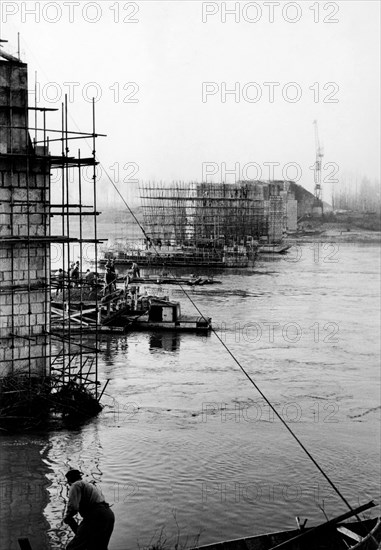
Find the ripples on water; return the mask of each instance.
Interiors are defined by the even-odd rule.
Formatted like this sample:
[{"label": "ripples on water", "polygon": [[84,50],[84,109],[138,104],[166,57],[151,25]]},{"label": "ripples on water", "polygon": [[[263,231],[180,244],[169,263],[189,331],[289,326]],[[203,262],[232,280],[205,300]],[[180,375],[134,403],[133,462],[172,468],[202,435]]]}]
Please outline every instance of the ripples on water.
[{"label": "ripples on water", "polygon": [[[8,472],[3,479],[9,500],[18,482],[38,484],[42,487],[36,500],[26,499],[30,510],[21,509],[27,522],[20,526],[17,510],[7,511],[13,535],[26,529],[41,549],[49,547],[41,532],[47,532],[51,549],[63,548],[71,536],[61,524],[67,493],[63,475],[70,466],[78,467],[101,486],[118,519],[109,550],[131,549],[157,538],[163,525],[168,538],[174,540],[178,525],[182,534],[191,538],[201,533],[201,543],[293,527],[295,514],[312,521],[324,521],[319,505],[332,517],[345,509],[340,502],[225,351],[214,336],[133,333],[122,337],[109,336],[103,340],[100,367],[102,381],[111,378],[101,415],[76,431],[59,430],[44,434],[3,437],[2,467]],[[341,245],[335,263],[316,261],[316,253],[306,245],[298,263],[283,258],[270,262],[260,261],[254,270],[225,271],[216,276],[223,284],[186,289],[203,312],[212,317],[219,335],[281,413],[354,506],[379,495],[379,249],[373,246]],[[194,313],[179,289],[162,288],[158,290],[181,300],[184,312]]]}]

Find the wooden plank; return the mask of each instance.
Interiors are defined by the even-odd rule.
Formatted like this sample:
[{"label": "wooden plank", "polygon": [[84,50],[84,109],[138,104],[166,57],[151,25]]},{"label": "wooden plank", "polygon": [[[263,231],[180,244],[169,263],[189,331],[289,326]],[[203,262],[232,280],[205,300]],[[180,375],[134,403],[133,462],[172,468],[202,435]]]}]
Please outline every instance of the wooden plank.
[{"label": "wooden plank", "polygon": [[68,320],[69,322],[69,320],[73,322],[77,323],[81,325],[81,324],[87,327],[88,325],[89,327],[89,323],[85,323],[87,322],[83,321],[83,319],[79,319],[72,317],[71,316]]},{"label": "wooden plank", "polygon": [[80,311],[76,310],[75,309],[75,313],[71,314],[70,312],[70,318],[72,318],[76,317],[80,315],[84,315],[88,313],[91,313],[96,311],[96,308],[93,308],[89,309]]},{"label": "wooden plank", "polygon": [[357,542],[362,542],[364,538],[343,526],[339,526],[338,528],[337,526],[337,531],[346,536]]},{"label": "wooden plank", "polygon": [[[53,308],[55,307],[51,307],[51,312],[52,312],[60,316],[63,316],[64,310]],[[65,313],[67,313],[66,310]]]}]

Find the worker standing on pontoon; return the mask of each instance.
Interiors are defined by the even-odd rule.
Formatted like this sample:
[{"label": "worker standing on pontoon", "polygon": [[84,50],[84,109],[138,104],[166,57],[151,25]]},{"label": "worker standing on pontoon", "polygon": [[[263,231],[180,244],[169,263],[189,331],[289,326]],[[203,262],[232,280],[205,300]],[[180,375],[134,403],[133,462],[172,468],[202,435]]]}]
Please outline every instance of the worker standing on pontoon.
[{"label": "worker standing on pontoon", "polygon": [[112,272],[110,267],[107,267],[105,275],[105,285],[104,294],[112,294],[113,290],[114,279],[114,275]]},{"label": "worker standing on pontoon", "polygon": [[114,292],[116,291],[117,273],[114,260],[111,260],[110,270],[112,281],[111,279],[112,288],[112,292]]}]

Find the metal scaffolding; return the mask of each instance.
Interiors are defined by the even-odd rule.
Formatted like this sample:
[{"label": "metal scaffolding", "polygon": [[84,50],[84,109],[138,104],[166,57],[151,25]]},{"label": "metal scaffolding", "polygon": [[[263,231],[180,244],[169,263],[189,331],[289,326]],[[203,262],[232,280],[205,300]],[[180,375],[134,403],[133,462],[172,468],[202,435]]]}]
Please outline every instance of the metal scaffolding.
[{"label": "metal scaffolding", "polygon": [[[85,320],[74,306],[73,291],[79,297],[81,310],[87,290],[83,277],[83,247],[86,242],[94,244],[95,278],[97,283],[97,246],[100,242],[97,235],[96,160],[96,137],[94,100],[92,106],[92,131],[87,133],[70,130],[68,120],[67,97],[61,107],[61,129],[47,128],[46,118],[49,112],[58,110],[28,105],[27,65],[0,50],[1,93],[0,106],[0,349],[0,395],[3,418],[11,411],[10,394],[19,394],[25,402],[26,391],[32,400],[36,392],[44,393],[45,400],[52,402],[52,394],[64,396],[69,387],[94,397],[97,403],[99,395],[98,374],[99,328],[98,323],[98,288],[93,293],[93,314]],[[89,166],[93,168],[92,196],[85,196],[92,206],[83,206],[82,170]],[[92,155],[82,159],[79,149],[76,156],[71,155],[69,144],[80,139],[91,139]],[[61,253],[63,276],[58,278],[51,275],[51,244],[58,246]],[[75,242],[79,252],[79,275],[75,282],[70,277],[73,258],[72,246]],[[52,235],[50,220],[55,217],[61,218],[59,235]],[[52,293],[60,294],[62,307],[51,307]],[[91,220],[91,235],[87,224],[85,239],[83,229],[83,219]],[[34,126],[29,125],[29,112],[33,112]],[[60,198],[52,205],[52,194]],[[75,230],[72,223],[73,218],[77,221]],[[56,174],[53,184],[51,172]]]},{"label": "metal scaffolding", "polygon": [[287,199],[288,182],[241,181],[235,184],[215,183],[175,182],[169,185],[150,182],[141,184],[140,193],[147,232],[155,241],[177,245],[211,246],[216,247],[224,246],[245,245],[254,239],[258,240],[262,237],[268,237],[270,241],[281,240],[285,221],[285,206]]}]

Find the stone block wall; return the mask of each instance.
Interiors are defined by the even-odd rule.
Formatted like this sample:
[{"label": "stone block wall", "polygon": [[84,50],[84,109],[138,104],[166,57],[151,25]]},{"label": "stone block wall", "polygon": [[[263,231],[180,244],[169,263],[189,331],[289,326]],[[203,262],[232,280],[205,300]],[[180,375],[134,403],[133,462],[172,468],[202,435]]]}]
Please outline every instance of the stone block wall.
[{"label": "stone block wall", "polygon": [[50,172],[47,160],[43,157],[37,156],[28,134],[27,75],[27,66],[23,63],[0,61],[0,379],[12,375],[26,375],[34,377],[43,377],[49,374],[49,336],[50,296],[48,290],[50,266],[50,257],[49,228]]}]

